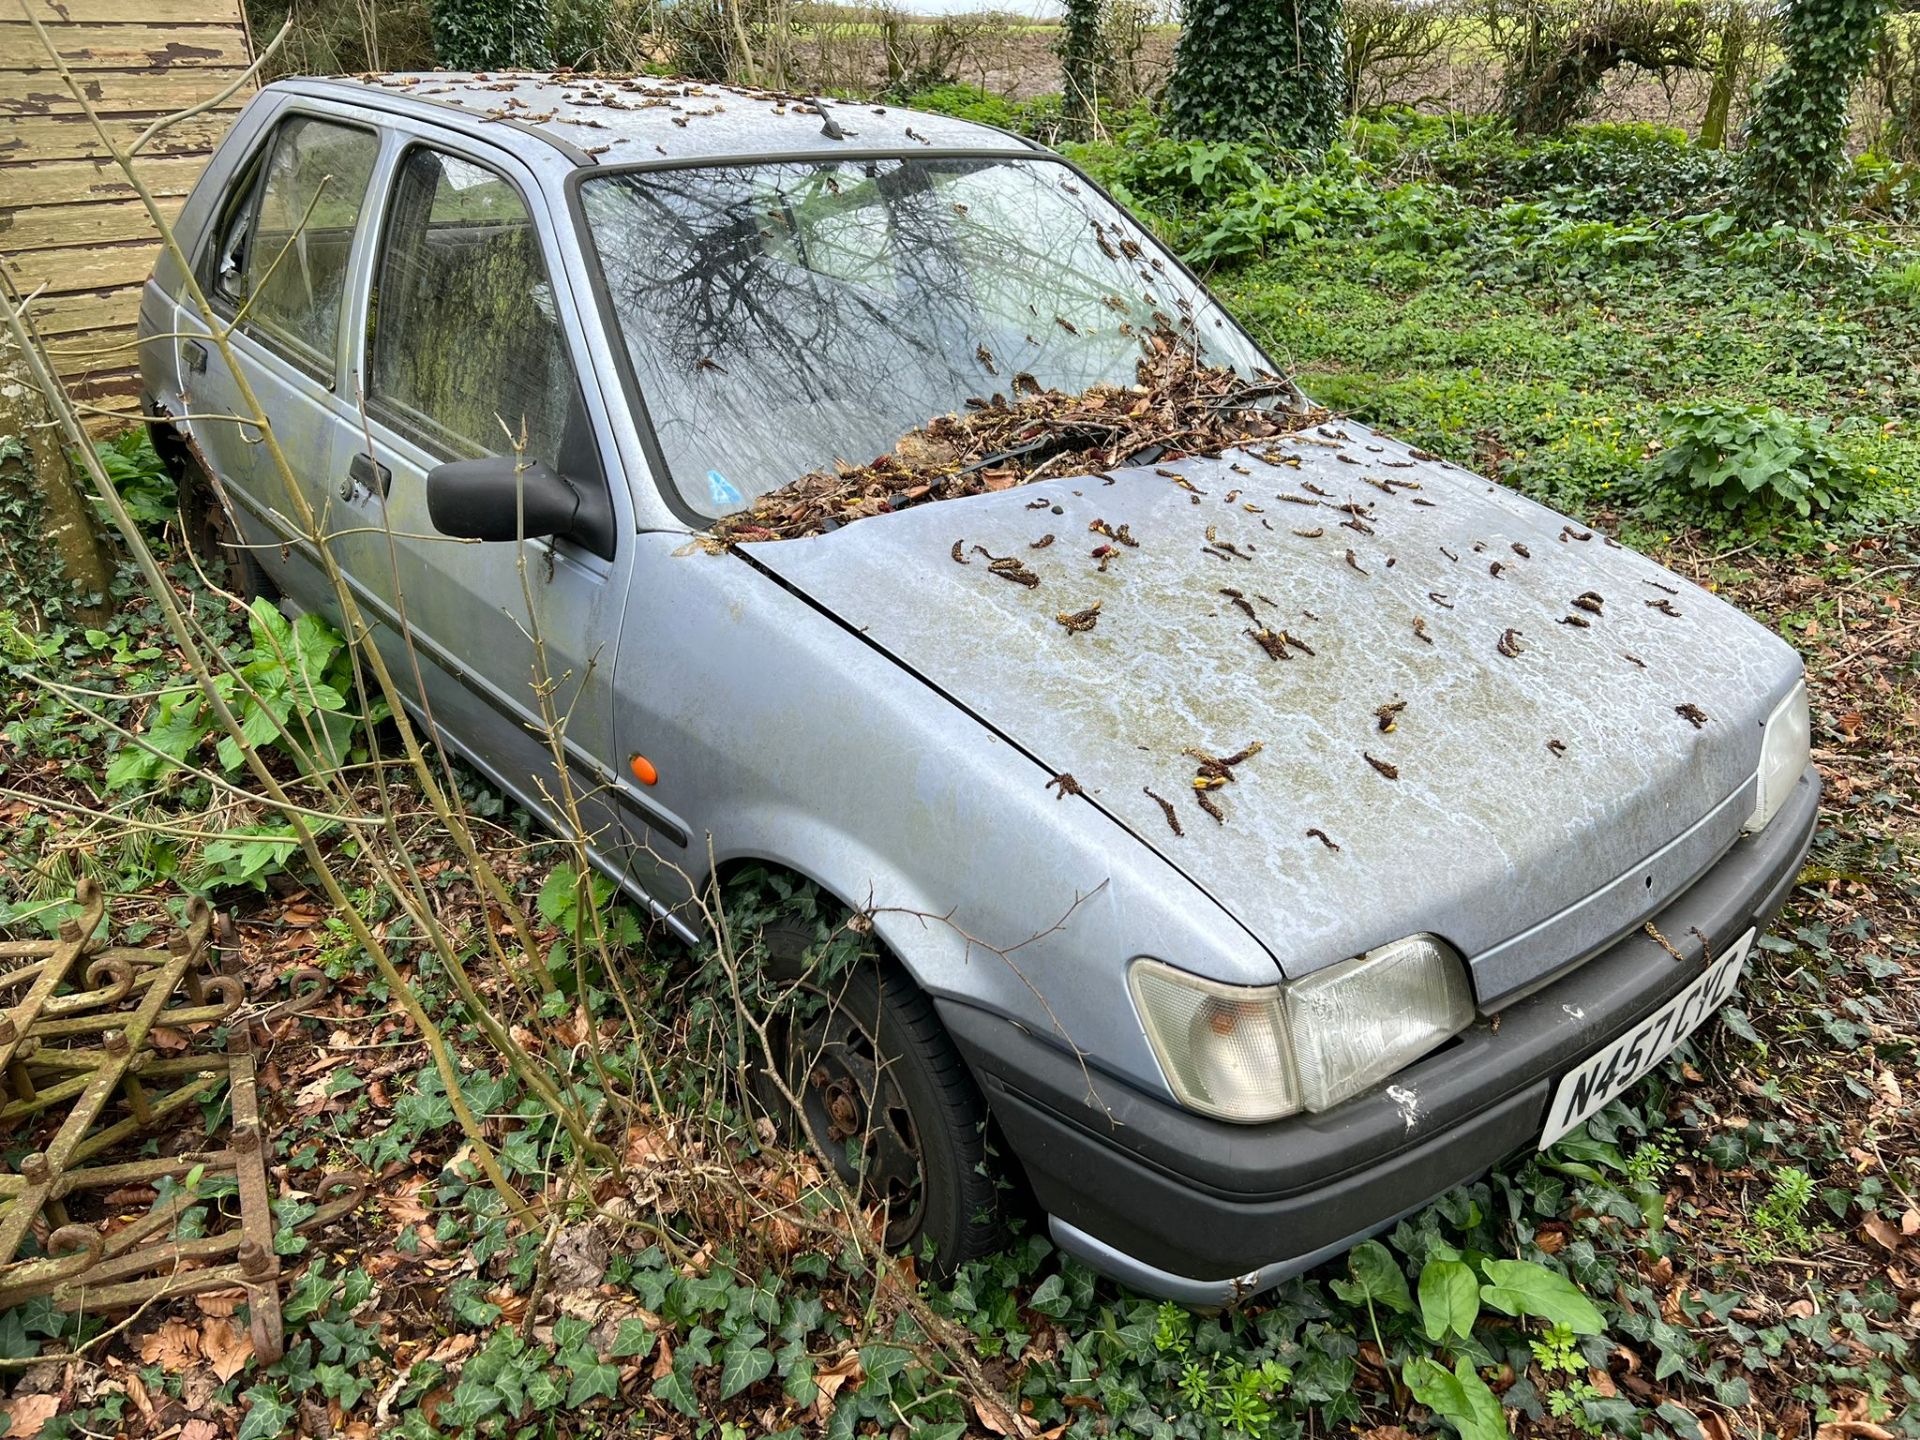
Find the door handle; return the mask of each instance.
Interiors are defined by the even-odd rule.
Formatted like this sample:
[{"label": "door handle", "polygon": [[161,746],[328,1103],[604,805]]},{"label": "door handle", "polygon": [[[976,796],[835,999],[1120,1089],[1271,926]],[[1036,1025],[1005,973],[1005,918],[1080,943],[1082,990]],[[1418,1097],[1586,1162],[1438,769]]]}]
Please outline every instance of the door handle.
[{"label": "door handle", "polygon": [[364,489],[370,492],[377,486],[381,497],[389,496],[391,487],[391,472],[388,467],[374,460],[365,451],[354,454],[349,464],[346,478],[341,485],[341,499],[350,501],[358,490]]},{"label": "door handle", "polygon": [[204,373],[207,367],[208,357],[206,347],[198,340],[187,340],[182,343],[181,352],[186,368],[192,373]]}]

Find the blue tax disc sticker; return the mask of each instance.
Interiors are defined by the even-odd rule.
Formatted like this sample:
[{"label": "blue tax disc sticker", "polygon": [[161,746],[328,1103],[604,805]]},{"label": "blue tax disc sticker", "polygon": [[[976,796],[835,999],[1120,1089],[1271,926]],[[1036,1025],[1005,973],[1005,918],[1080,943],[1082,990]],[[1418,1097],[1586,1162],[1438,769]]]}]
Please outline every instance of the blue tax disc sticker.
[{"label": "blue tax disc sticker", "polygon": [[744,503],[744,498],[734,485],[716,470],[710,469],[707,473],[710,501],[714,506],[738,506]]}]

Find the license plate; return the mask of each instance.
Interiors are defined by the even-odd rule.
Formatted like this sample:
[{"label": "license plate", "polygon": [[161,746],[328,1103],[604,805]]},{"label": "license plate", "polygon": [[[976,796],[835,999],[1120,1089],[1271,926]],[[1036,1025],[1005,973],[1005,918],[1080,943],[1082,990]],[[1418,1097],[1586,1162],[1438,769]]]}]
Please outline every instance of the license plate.
[{"label": "license plate", "polygon": [[1563,1078],[1554,1096],[1538,1149],[1545,1150],[1583,1123],[1647,1073],[1735,993],[1757,932],[1750,929],[1680,994]]}]

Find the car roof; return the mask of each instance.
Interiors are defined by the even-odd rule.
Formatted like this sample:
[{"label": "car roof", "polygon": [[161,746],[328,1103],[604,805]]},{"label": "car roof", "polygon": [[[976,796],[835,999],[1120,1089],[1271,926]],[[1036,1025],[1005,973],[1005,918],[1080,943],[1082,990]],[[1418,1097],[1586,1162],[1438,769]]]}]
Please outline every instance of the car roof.
[{"label": "car roof", "polygon": [[599,75],[563,71],[465,73],[430,71],[282,82],[273,88],[320,90],[335,99],[354,99],[378,109],[430,107],[443,122],[449,108],[471,118],[475,129],[501,124],[541,136],[576,165],[674,164],[691,161],[840,153],[911,152],[915,150],[1029,152],[1040,147],[994,127],[903,108],[662,77]]}]

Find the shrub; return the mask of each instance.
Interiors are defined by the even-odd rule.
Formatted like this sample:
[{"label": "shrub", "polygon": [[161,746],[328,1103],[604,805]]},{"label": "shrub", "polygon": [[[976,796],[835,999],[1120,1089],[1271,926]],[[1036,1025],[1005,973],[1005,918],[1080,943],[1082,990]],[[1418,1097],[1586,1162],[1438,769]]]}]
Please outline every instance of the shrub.
[{"label": "shrub", "polygon": [[177,518],[177,502],[175,482],[152,446],[148,433],[144,428],[130,428],[110,440],[99,443],[96,449],[105,470],[124,504],[135,520],[144,525],[157,527],[166,525]]},{"label": "shrub", "polygon": [[1891,158],[1907,161],[1920,161],[1920,16],[1908,15],[1891,21],[1868,73],[1880,115],[1879,147]]},{"label": "shrub", "polygon": [[452,70],[489,70],[505,68],[545,68],[551,63],[549,18],[542,0],[436,0],[431,10],[433,48],[438,64]]},{"label": "shrub", "polygon": [[1517,199],[1546,201],[1562,214],[1582,218],[1623,219],[1684,213],[1713,208],[1731,192],[1735,164],[1725,152],[1693,147],[1679,128],[1646,124],[1603,124],[1575,128],[1528,144],[1504,129],[1480,124],[1433,140],[1424,152],[1438,177],[1491,200]]},{"label": "shrub", "polygon": [[947,83],[917,91],[907,96],[903,103],[910,108],[940,113],[964,120],[1011,130],[1019,129],[1021,118],[1015,104],[1004,97],[974,86],[956,83]]},{"label": "shrub", "polygon": [[1677,481],[1693,495],[1725,510],[1757,518],[1789,511],[1803,518],[1831,510],[1859,492],[1868,481],[1863,465],[1834,443],[1827,420],[1795,417],[1771,405],[1743,405],[1722,401],[1667,408],[1662,414],[1666,427],[1663,451],[1651,462],[1653,482]]},{"label": "shrub", "polygon": [[1169,86],[1170,118],[1174,131],[1194,139],[1264,140],[1285,148],[1320,153],[1336,139],[1344,112],[1344,35],[1339,0],[1217,0],[1188,7]]},{"label": "shrub", "polygon": [[1130,200],[1167,214],[1201,205],[1219,203],[1238,192],[1267,182],[1269,173],[1261,150],[1254,145],[1233,141],[1177,140],[1162,136],[1147,137],[1138,126],[1124,133],[1105,155],[1090,154],[1082,157],[1097,166],[1103,182],[1126,194]]},{"label": "shrub", "polygon": [[[322,617],[311,612],[290,623],[265,599],[258,599],[247,614],[253,643],[250,655],[235,673],[221,673],[213,683],[223,702],[233,710],[250,745],[284,751],[304,768],[316,765],[337,766],[345,761],[358,719],[347,698],[353,689],[353,660],[340,633]],[[198,687],[177,685],[164,693],[144,737],[148,748],[125,744],[116,752],[105,777],[108,789],[150,785],[182,767],[201,765],[203,741],[219,735],[215,752],[222,772],[237,773],[246,761],[241,747],[222,731]],[[386,716],[385,701],[376,701],[377,720]]]}]

